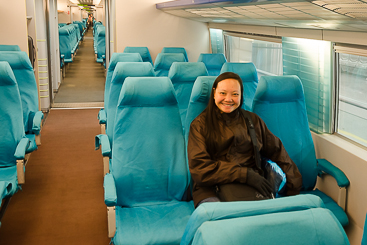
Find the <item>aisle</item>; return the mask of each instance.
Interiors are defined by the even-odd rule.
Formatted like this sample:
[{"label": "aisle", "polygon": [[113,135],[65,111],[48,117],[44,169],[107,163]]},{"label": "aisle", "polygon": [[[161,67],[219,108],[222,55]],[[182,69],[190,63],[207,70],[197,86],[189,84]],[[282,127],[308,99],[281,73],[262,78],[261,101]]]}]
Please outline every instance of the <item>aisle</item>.
[{"label": "aisle", "polygon": [[42,130],[42,144],[37,151],[32,154],[26,169],[26,182],[20,191],[14,195],[2,220],[0,231],[0,245],[32,245],[54,244],[66,245],[78,244],[98,245],[109,244],[110,240],[107,236],[107,224],[106,207],[104,203],[102,158],[100,152],[94,150],[94,136],[98,134],[100,130],[97,118],[98,109],[52,109],[49,114]]},{"label": "aisle", "polygon": [[94,54],[93,43],[92,28],[85,35],[84,40],[80,46],[76,56],[75,57],[73,62],[69,64],[66,72],[66,76],[60,86],[57,94],[56,94],[53,107],[66,107],[59,103],[82,103],[99,102],[100,106],[103,107],[105,78],[104,73],[104,66],[94,60]]}]

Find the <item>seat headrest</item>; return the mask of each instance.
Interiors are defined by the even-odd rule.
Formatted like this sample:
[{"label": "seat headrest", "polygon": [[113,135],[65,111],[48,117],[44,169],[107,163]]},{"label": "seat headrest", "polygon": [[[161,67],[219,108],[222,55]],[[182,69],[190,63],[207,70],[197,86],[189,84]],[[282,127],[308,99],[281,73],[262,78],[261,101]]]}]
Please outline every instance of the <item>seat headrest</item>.
[{"label": "seat headrest", "polygon": [[0,61],[7,61],[10,65],[12,70],[21,69],[26,69],[34,71],[30,61],[28,56],[26,52],[22,51],[0,51]]},{"label": "seat headrest", "polygon": [[12,70],[8,62],[4,61],[0,61],[0,86],[4,86],[13,85],[17,84],[16,79]]},{"label": "seat headrest", "polygon": [[185,49],[186,48],[180,47],[163,47],[161,53],[180,53],[184,54],[185,60],[186,61],[188,61],[187,53]]},{"label": "seat headrest", "polygon": [[207,76],[208,74],[205,64],[202,62],[173,62],[171,66],[169,71],[168,76],[171,79],[172,83],[194,83],[197,77],[200,76]]},{"label": "seat headrest", "polygon": [[110,63],[108,69],[109,70],[111,71],[115,69],[117,63],[120,62],[141,62],[143,61],[141,55],[138,53],[113,53],[111,57]]},{"label": "seat headrest", "polygon": [[201,76],[197,78],[192,89],[191,97],[191,101],[194,102],[199,102],[208,103],[208,102],[213,84],[216,78],[216,76]]},{"label": "seat headrest", "polygon": [[260,79],[255,96],[255,101],[267,101],[280,103],[281,102],[290,102],[295,101],[300,99],[304,99],[304,93],[302,84],[298,76],[294,75],[288,75],[284,76],[262,76]]},{"label": "seat headrest", "polygon": [[105,29],[103,29],[99,31],[98,36],[99,37],[105,37]]},{"label": "seat headrest", "polygon": [[241,78],[243,82],[243,83],[255,81],[258,81],[257,71],[255,65],[252,63],[238,63],[226,62],[228,63],[224,63],[221,70],[221,73],[226,72],[233,72],[238,74]]},{"label": "seat headrest", "polygon": [[129,77],[155,77],[154,71],[152,66],[150,62],[118,62],[114,71],[112,79],[112,83],[118,83],[122,84],[128,76]]},{"label": "seat headrest", "polygon": [[200,54],[199,59],[198,57],[198,62],[204,62],[207,68],[216,69],[221,69],[224,63],[228,62],[227,61],[224,55],[225,54],[218,53],[216,54]]},{"label": "seat headrest", "polygon": [[152,61],[150,53],[148,48],[146,47],[134,47],[126,46],[123,52],[126,53],[139,53],[144,61],[148,61],[152,63]]},{"label": "seat headrest", "polygon": [[21,51],[20,47],[17,45],[0,45],[0,51]]},{"label": "seat headrest", "polygon": [[127,77],[121,89],[119,99],[118,106],[127,107],[162,107],[170,105],[176,105],[177,101],[174,89],[172,83],[168,77]]},{"label": "seat headrest", "polygon": [[181,53],[159,53],[156,58],[154,65],[154,68],[155,70],[160,69],[164,69],[169,70],[173,62],[185,62],[185,58],[183,54]]}]

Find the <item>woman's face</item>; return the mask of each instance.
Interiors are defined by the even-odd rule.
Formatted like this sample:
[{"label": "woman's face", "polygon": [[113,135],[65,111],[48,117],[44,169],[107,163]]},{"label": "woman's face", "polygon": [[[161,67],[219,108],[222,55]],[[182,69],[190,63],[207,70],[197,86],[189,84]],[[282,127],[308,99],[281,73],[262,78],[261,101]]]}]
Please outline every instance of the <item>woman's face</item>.
[{"label": "woman's face", "polygon": [[221,81],[217,84],[217,88],[215,89],[214,96],[215,103],[220,110],[225,113],[229,113],[233,111],[239,107],[241,100],[241,90],[239,82],[235,79],[229,78],[230,79],[225,79]]}]

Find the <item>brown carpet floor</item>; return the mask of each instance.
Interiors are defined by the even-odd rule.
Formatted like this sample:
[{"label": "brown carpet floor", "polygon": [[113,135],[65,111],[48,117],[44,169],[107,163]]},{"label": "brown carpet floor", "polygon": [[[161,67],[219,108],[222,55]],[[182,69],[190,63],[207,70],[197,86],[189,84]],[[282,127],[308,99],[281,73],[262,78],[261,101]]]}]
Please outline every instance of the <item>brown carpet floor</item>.
[{"label": "brown carpet floor", "polygon": [[106,207],[104,203],[102,158],[100,152],[94,150],[94,136],[100,133],[97,117],[98,109],[75,109],[63,110],[51,109],[41,133],[42,144],[37,151],[32,153],[26,169],[26,181],[21,190],[14,195],[2,220],[2,225],[0,229],[0,245],[10,245],[77,244],[100,245],[109,244],[110,240],[107,236],[107,222]]},{"label": "brown carpet floor", "polygon": [[64,103],[87,102],[104,102],[104,89],[105,83],[104,70],[104,66],[94,60],[94,54],[92,30],[91,28],[85,35],[84,40],[79,47],[79,49],[72,63],[69,64],[66,71],[66,75],[59,88],[58,92],[55,96],[54,103]]}]

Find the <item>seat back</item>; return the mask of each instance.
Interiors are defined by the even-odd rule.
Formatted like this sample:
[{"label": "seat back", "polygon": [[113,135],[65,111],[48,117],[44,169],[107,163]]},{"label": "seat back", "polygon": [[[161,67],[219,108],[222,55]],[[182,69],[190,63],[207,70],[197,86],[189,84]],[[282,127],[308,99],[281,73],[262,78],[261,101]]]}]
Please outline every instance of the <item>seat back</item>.
[{"label": "seat back", "polygon": [[165,77],[147,78],[138,78],[128,77],[122,87],[116,114],[112,155],[112,173],[116,184],[117,198],[117,205],[128,207],[151,205],[180,201],[188,187],[188,170],[185,159],[185,146],[178,106],[173,86],[169,78]]},{"label": "seat back", "polygon": [[187,112],[184,124],[185,132],[185,140],[187,143],[188,139],[189,131],[191,122],[206,108],[209,101],[211,90],[214,82],[216,78],[216,76],[201,76],[196,79],[196,80],[193,86],[187,110]]},{"label": "seat back", "polygon": [[143,62],[150,62],[153,66],[153,62],[148,48],[146,47],[132,47],[128,46],[124,49],[123,53],[139,53],[141,56],[143,60]]},{"label": "seat back", "polygon": [[0,51],[21,51],[20,47],[17,45],[0,45]]},{"label": "seat back", "polygon": [[179,53],[159,53],[156,58],[154,63],[154,67],[155,73],[157,77],[164,76],[168,76],[168,75],[170,68],[174,61],[175,62],[185,62],[185,58],[183,54]]},{"label": "seat back", "polygon": [[110,141],[111,146],[113,142],[113,129],[116,111],[118,100],[120,94],[121,88],[124,82],[127,77],[155,77],[154,71],[152,65],[148,62],[118,62],[114,71],[110,89],[109,96],[109,102],[106,108],[107,112],[107,125],[106,133]]},{"label": "seat back", "polygon": [[188,58],[187,53],[185,49],[186,48],[180,47],[163,47],[162,51],[160,52],[163,53],[182,53],[184,55],[186,63],[187,61],[188,63]]},{"label": "seat back", "polygon": [[140,55],[136,53],[132,54],[124,53],[113,53],[111,57],[109,65],[107,71],[105,86],[104,99],[104,105],[106,109],[108,104],[109,98],[109,92],[113,73],[118,62],[142,62],[142,59]]},{"label": "seat back", "polygon": [[12,69],[16,79],[19,89],[22,103],[24,128],[26,133],[32,130],[32,118],[35,112],[39,111],[38,95],[38,91],[35,76],[32,65],[26,52],[22,51],[0,51],[0,61],[7,61]]},{"label": "seat back", "polygon": [[315,186],[317,175],[317,164],[314,146],[309,127],[304,96],[303,87],[299,77],[292,75],[287,76],[262,76],[259,83],[255,96],[253,106],[253,112],[260,116],[273,134],[279,137],[292,160],[294,161],[302,175],[303,185],[302,190],[312,190]]},{"label": "seat back", "polygon": [[221,71],[221,73],[226,72],[233,72],[237,74],[241,77],[243,84],[244,89],[243,100],[243,104],[242,108],[246,110],[252,111],[252,104],[258,83],[258,77],[255,65],[252,63],[230,63],[228,62],[223,64]]},{"label": "seat back", "polygon": [[65,25],[59,28],[59,42],[60,54],[63,54],[65,58],[66,59],[70,59],[72,58],[71,53],[72,55],[73,42],[71,36],[70,29]]},{"label": "seat back", "polygon": [[99,29],[97,43],[97,57],[98,59],[102,59],[102,55],[105,55],[106,50],[105,37],[105,27],[103,26],[102,25]]},{"label": "seat back", "polygon": [[223,64],[227,62],[226,58],[225,58],[224,54],[219,53],[213,54],[211,53],[205,54],[201,53],[198,59],[198,62],[203,62],[205,65],[208,71],[209,76],[217,76],[220,74]]},{"label": "seat back", "polygon": [[7,62],[0,61],[0,96],[1,100],[0,107],[0,125],[2,125],[2,129],[0,131],[0,167],[5,167],[12,166],[16,165],[15,151],[18,144],[23,137],[25,137],[25,133],[23,123],[23,118],[22,105],[19,91],[16,79],[10,66]]},{"label": "seat back", "polygon": [[204,63],[200,62],[174,62],[170,68],[168,75],[172,82],[175,90],[180,112],[182,123],[184,124],[186,116],[186,113],[190,98],[193,85],[195,81],[198,76],[209,76]]},{"label": "seat back", "polygon": [[196,233],[192,243],[194,245],[209,244],[213,245],[226,244],[239,245],[244,244],[313,244],[336,245],[350,245],[348,238],[343,228],[333,214],[328,209],[320,208],[314,208],[305,210],[283,213],[268,214],[255,216],[221,220],[217,221],[212,221],[203,223]]}]

